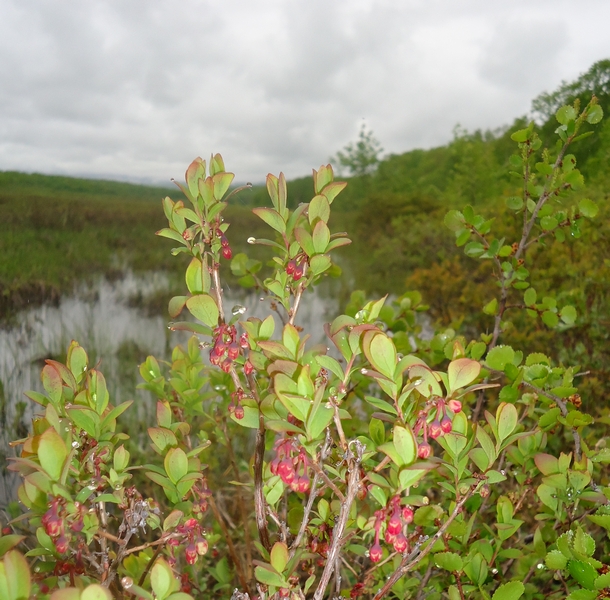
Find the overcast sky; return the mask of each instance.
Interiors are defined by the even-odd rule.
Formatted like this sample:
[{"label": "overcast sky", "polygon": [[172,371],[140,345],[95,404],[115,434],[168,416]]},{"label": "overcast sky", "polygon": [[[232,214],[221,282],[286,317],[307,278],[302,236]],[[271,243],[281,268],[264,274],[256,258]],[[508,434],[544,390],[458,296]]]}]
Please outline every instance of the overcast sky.
[{"label": "overcast sky", "polygon": [[468,129],[499,127],[528,112],[534,97],[580,75],[596,61],[610,57],[610,0],[237,0],[0,0],[0,169],[152,181],[181,177],[187,164],[196,156],[220,151],[239,181],[261,182],[267,172],[284,171],[289,178],[308,174],[356,136],[364,118],[388,154],[443,144],[449,140],[457,122]]}]

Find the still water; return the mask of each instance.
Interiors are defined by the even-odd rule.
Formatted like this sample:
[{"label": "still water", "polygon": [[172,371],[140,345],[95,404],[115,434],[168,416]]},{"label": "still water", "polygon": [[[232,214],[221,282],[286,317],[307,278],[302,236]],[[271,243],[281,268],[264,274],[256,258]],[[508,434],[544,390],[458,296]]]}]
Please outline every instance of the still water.
[{"label": "still water", "polygon": [[[98,364],[106,379],[112,403],[116,405],[129,399],[136,399],[130,411],[138,411],[138,417],[142,422],[148,419],[154,405],[147,391],[135,389],[140,380],[138,366],[150,353],[159,359],[169,359],[173,347],[188,340],[189,333],[169,331],[167,309],[151,310],[151,300],[161,297],[171,297],[174,286],[166,273],[138,275],[128,272],[121,279],[110,281],[101,278],[87,286],[82,285],[70,296],[62,298],[57,306],[41,306],[23,311],[0,329],[0,510],[12,499],[17,481],[13,474],[5,472],[6,458],[15,454],[7,443],[26,434],[33,414],[41,408],[23,395],[26,390],[44,391],[39,377],[46,358],[64,360],[70,340],[77,340],[88,352],[91,364]],[[336,281],[328,280],[304,296],[296,323],[313,335],[310,343],[321,343],[324,338],[321,325],[338,314],[339,304]],[[242,320],[252,316],[263,318],[270,314],[269,303],[257,294],[239,290],[224,290],[225,312],[229,313],[233,307],[245,307]]]}]

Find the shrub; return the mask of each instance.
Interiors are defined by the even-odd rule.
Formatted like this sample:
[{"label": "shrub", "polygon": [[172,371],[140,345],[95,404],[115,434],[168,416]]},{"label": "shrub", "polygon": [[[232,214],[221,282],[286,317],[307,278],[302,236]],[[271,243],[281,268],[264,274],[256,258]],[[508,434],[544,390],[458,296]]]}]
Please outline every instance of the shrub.
[{"label": "shrub", "polygon": [[[502,343],[514,311],[523,311],[549,329],[573,327],[577,317],[574,307],[537,294],[530,281],[531,247],[578,236],[582,219],[595,217],[596,205],[589,200],[572,201],[572,192],[584,182],[567,147],[582,137],[581,127],[601,121],[601,111],[594,98],[580,113],[578,104],[558,109],[558,146],[543,150],[533,124],[511,135],[519,149],[510,162],[523,179],[523,195],[507,202],[522,224],[516,240],[493,237],[493,223],[470,208],[450,211],[445,220],[468,256],[488,262],[498,296],[485,299],[483,312],[493,318],[493,329],[474,340],[449,329],[424,338],[418,313],[427,310],[417,292],[369,301],[356,292],[345,313],[323,328],[334,349],[312,344],[296,322],[304,293],[335,268],[329,254],[350,239],[329,229],[330,206],[346,184],[334,181],[330,165],[313,172],[314,199],[290,210],[283,175],[266,179],[272,206],[253,210],[273,231],[273,239],[251,238],[248,242],[270,248],[274,255],[268,264],[232,252],[224,214],[233,178],[218,155],[191,163],[181,188],[188,201],[162,201],[169,226],[157,233],[178,243],[173,254],[187,254],[186,293],[169,301],[170,328],[194,333],[187,347],[176,347],[167,366],[149,356],[140,369],[144,387],[157,397],[155,425],[148,430],[152,452],[140,450],[117,425],[132,402],[112,406],[101,371],[89,365],[85,350],[72,341],[65,364],[49,360],[41,372],[45,394],[27,394],[43,408],[12,467],[24,478],[18,496],[28,512],[13,520],[0,539],[0,597],[15,600],[32,597],[59,600],[135,597],[161,600],[218,597],[273,599],[340,597],[516,600],[520,597],[590,599],[609,595],[608,561],[610,518],[605,418],[595,425],[578,393],[579,367],[555,364],[543,353],[528,354]],[[245,318],[241,306],[228,311],[223,302],[221,266],[226,260],[242,284],[269,296],[271,312],[265,319]]]}]

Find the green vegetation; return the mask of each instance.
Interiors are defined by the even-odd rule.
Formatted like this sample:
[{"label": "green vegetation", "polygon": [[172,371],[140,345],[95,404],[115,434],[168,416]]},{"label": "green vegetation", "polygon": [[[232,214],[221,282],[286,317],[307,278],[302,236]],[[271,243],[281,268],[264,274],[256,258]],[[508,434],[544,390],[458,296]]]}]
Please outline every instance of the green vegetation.
[{"label": "green vegetation", "polygon": [[[117,278],[126,267],[138,271],[148,270],[153,263],[157,269],[178,271],[179,267],[167,251],[167,245],[155,238],[154,231],[163,227],[163,216],[159,208],[160,200],[175,189],[106,181],[10,172],[0,172],[0,271],[0,319],[21,306],[57,299],[60,294],[71,291],[75,283],[100,274]],[[238,229],[258,225],[249,210],[240,204],[231,207],[230,214]]]},{"label": "green vegetation", "polygon": [[[310,333],[297,325],[303,294],[334,269],[335,250],[350,246],[350,239],[331,224],[331,214],[347,183],[336,181],[330,164],[313,171],[313,199],[291,209],[284,175],[266,177],[270,201],[252,211],[269,228],[264,237],[251,235],[250,246],[266,252],[262,261],[235,250],[227,209],[233,177],[219,154],[192,162],[180,187],[185,199],[163,199],[167,225],[156,234],[173,241],[172,253],[189,259],[181,291],[169,301],[170,329],[194,333],[186,347],[176,346],[168,363],[150,356],[140,365],[141,387],[156,397],[155,424],[147,430],[151,446],[139,444],[124,418],[134,401],[114,405],[104,376],[77,341],[71,341],[64,363],[47,359],[40,375],[45,393],[29,392],[27,397],[40,405],[31,432],[15,443],[21,452],[9,467],[20,476],[19,501],[6,508],[12,520],[0,526],[0,596],[9,600],[189,600],[204,598],[321,600],[325,598],[464,600],[592,600],[610,596],[610,504],[608,408],[580,395],[590,374],[545,352],[558,343],[556,336],[543,351],[531,351],[537,340],[530,336],[517,346],[508,342],[524,316],[550,336],[573,330],[585,316],[574,307],[579,296],[544,287],[534,278],[535,264],[573,238],[579,238],[600,210],[596,202],[581,195],[584,179],[570,150],[604,116],[595,96],[583,107],[577,102],[556,110],[558,143],[546,148],[533,122],[510,133],[514,152],[507,161],[523,184],[502,205],[501,220],[483,203],[450,209],[438,225],[452,231],[470,264],[486,265],[480,291],[464,317],[448,316],[462,327],[457,331],[439,324],[423,336],[425,306],[418,291],[369,301],[363,291],[354,291],[345,312],[323,327],[328,342],[312,345]],[[243,307],[228,308],[224,290],[227,271],[271,300],[265,319],[245,315]],[[372,197],[386,198],[372,180],[362,181],[365,201],[354,214],[363,220]],[[476,330],[481,310],[488,330]],[[406,224],[420,213],[402,212]],[[386,215],[402,208],[395,198]]]}]

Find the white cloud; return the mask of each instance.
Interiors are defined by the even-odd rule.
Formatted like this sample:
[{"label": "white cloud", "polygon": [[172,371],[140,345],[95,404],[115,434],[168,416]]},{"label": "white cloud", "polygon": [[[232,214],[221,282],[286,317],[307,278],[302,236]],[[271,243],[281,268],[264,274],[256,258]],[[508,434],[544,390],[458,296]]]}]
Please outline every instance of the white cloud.
[{"label": "white cloud", "polygon": [[533,96],[585,71],[595,60],[610,57],[610,41],[604,27],[610,20],[610,4],[604,0],[515,0],[510,3],[488,0],[226,0],[221,3],[208,1],[90,0],[78,4],[70,0],[0,0],[0,169],[166,180],[179,175],[194,156],[220,151],[239,180],[261,181],[267,172],[283,170],[290,177],[307,174],[354,137],[364,117],[389,153],[445,143],[457,121],[467,128],[495,128],[528,111]]}]

